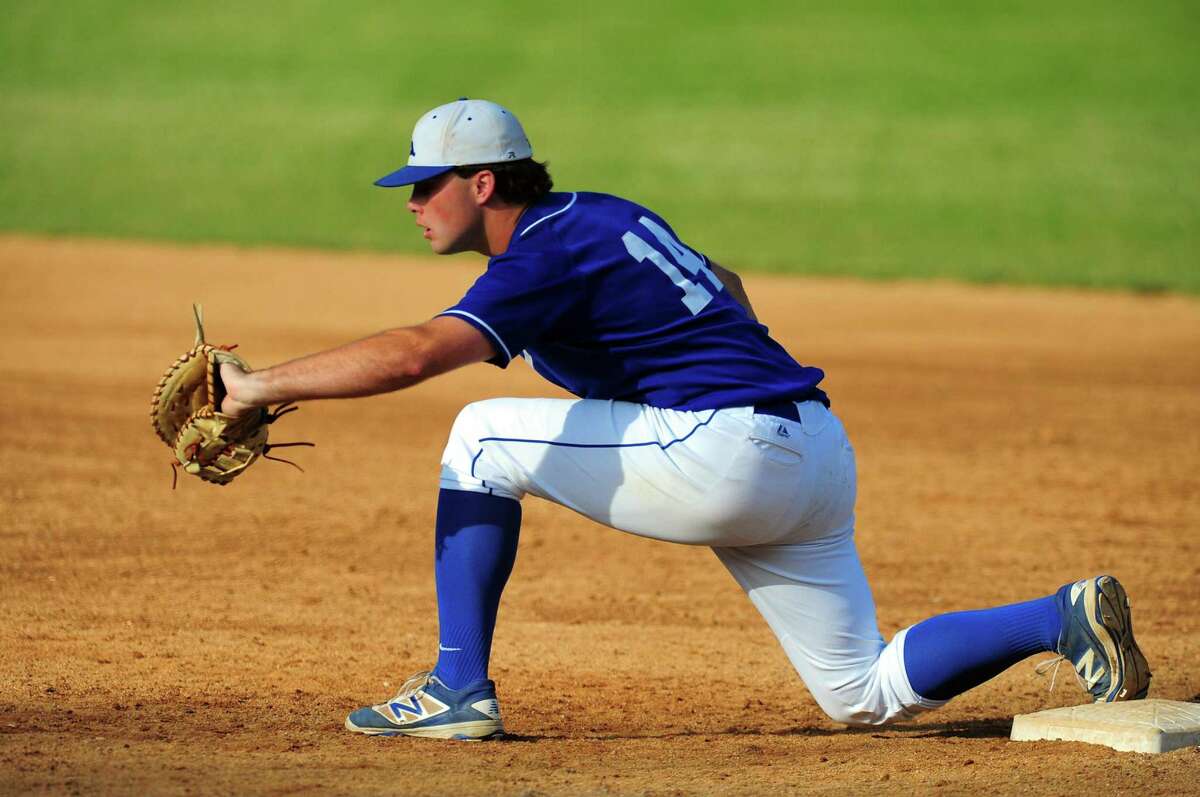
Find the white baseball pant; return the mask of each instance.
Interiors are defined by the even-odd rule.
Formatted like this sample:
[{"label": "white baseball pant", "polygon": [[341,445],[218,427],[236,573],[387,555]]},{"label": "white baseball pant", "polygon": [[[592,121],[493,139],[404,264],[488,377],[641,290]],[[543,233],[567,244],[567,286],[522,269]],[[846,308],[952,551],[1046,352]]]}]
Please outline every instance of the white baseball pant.
[{"label": "white baseball pant", "polygon": [[751,407],[696,411],[677,411],[618,401],[505,398],[471,403],[458,416],[442,459],[441,488],[488,493],[519,500],[527,493],[561,504],[605,525],[641,536],[678,543],[710,546],[760,611],[821,708],[837,722],[868,725],[906,719],[944,703],[923,699],[912,690],[903,665],[904,630],[885,645],[877,627],[874,603],[853,539],[856,478],[854,453],[839,419],[819,402],[798,403],[799,422],[753,412]]}]

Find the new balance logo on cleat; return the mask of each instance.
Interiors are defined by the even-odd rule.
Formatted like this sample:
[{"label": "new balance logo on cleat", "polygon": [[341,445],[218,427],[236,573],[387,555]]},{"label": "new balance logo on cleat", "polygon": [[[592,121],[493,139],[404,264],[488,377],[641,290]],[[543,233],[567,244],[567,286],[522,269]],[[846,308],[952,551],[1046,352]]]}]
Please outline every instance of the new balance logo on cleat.
[{"label": "new balance logo on cleat", "polygon": [[1081,679],[1086,683],[1086,687],[1090,692],[1106,673],[1106,668],[1095,661],[1096,654],[1094,648],[1088,648],[1081,658],[1073,664]]},{"label": "new balance logo on cleat", "polygon": [[449,706],[427,693],[422,693],[408,696],[407,702],[399,697],[386,704],[387,711],[380,711],[383,716],[393,722],[399,723],[412,722],[436,716],[449,710]]},{"label": "new balance logo on cleat", "polygon": [[498,701],[493,698],[488,700],[482,700],[471,704],[471,708],[496,720],[500,720],[500,713]]}]

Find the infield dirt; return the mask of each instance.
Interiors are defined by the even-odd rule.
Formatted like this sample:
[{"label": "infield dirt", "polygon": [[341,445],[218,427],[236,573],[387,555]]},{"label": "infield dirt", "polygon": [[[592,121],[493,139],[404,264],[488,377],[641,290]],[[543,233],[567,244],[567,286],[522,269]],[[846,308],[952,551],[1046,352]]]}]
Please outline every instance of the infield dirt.
[{"label": "infield dirt", "polygon": [[[274,440],[316,440],[317,449],[292,449],[306,473],[266,461],[225,489],[184,477],[172,493],[170,456],[148,426],[149,397],[163,367],[192,343],[191,301],[204,302],[209,340],[233,344],[260,367],[430,315],[454,302],[480,269],[480,262],[0,237],[0,378],[10,412],[0,436],[0,793],[726,794],[922,792],[1004,794],[1183,794],[1200,779],[1200,747],[1153,757],[1076,744],[1008,742],[1012,714],[1085,701],[1066,669],[1054,689],[1026,662],[911,725],[851,731],[824,719],[755,610],[708,550],[646,541],[598,526],[558,507],[529,498],[516,568],[503,601],[493,664],[510,739],[485,745],[360,737],[341,729],[347,711],[388,697],[408,674],[431,666],[437,651],[431,538],[439,454],[458,408],[484,396],[560,395],[520,362],[505,372],[477,365],[399,394],[349,402],[310,403],[272,429]],[[886,636],[931,614],[1033,598],[1079,576],[1112,571],[1131,593],[1137,634],[1155,673],[1152,696],[1200,702],[1200,300],[918,283],[870,283],[749,276],[746,284],[762,319],[798,359],[827,369],[826,386],[855,443],[860,467],[858,540]]]}]

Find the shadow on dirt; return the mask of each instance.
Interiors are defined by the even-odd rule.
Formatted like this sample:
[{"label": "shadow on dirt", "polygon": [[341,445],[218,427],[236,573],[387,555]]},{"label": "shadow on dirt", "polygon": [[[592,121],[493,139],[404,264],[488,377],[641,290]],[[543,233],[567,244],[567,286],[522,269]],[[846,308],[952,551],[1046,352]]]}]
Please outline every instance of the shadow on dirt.
[{"label": "shadow on dirt", "polygon": [[770,730],[731,727],[722,730],[706,731],[687,730],[640,734],[592,733],[577,735],[542,735],[506,734],[496,740],[508,743],[527,743],[573,739],[596,741],[625,741],[643,739],[671,739],[691,737],[704,738],[737,737],[754,738],[786,736],[823,737],[844,735],[869,736],[880,739],[903,738],[958,738],[971,739],[1008,738],[1011,731],[1012,717],[998,717],[952,722],[891,726],[885,728],[871,727],[850,727],[834,728],[815,726],[801,726]]},{"label": "shadow on dirt", "polygon": [[1012,727],[1012,717],[997,717],[954,722],[934,723],[892,729],[896,732],[890,735],[914,738],[960,738],[973,739],[996,738],[1009,738]]}]

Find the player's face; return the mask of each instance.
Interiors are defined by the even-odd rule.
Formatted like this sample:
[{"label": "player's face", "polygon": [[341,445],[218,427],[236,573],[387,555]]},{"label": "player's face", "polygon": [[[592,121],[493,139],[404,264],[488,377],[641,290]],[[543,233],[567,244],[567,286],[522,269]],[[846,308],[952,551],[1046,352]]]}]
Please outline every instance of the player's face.
[{"label": "player's face", "polygon": [[435,254],[449,254],[466,251],[481,251],[480,247],[484,244],[482,212],[474,198],[471,180],[449,172],[431,179],[414,184],[411,197],[406,207],[415,215],[416,224],[423,229],[423,235]]}]

